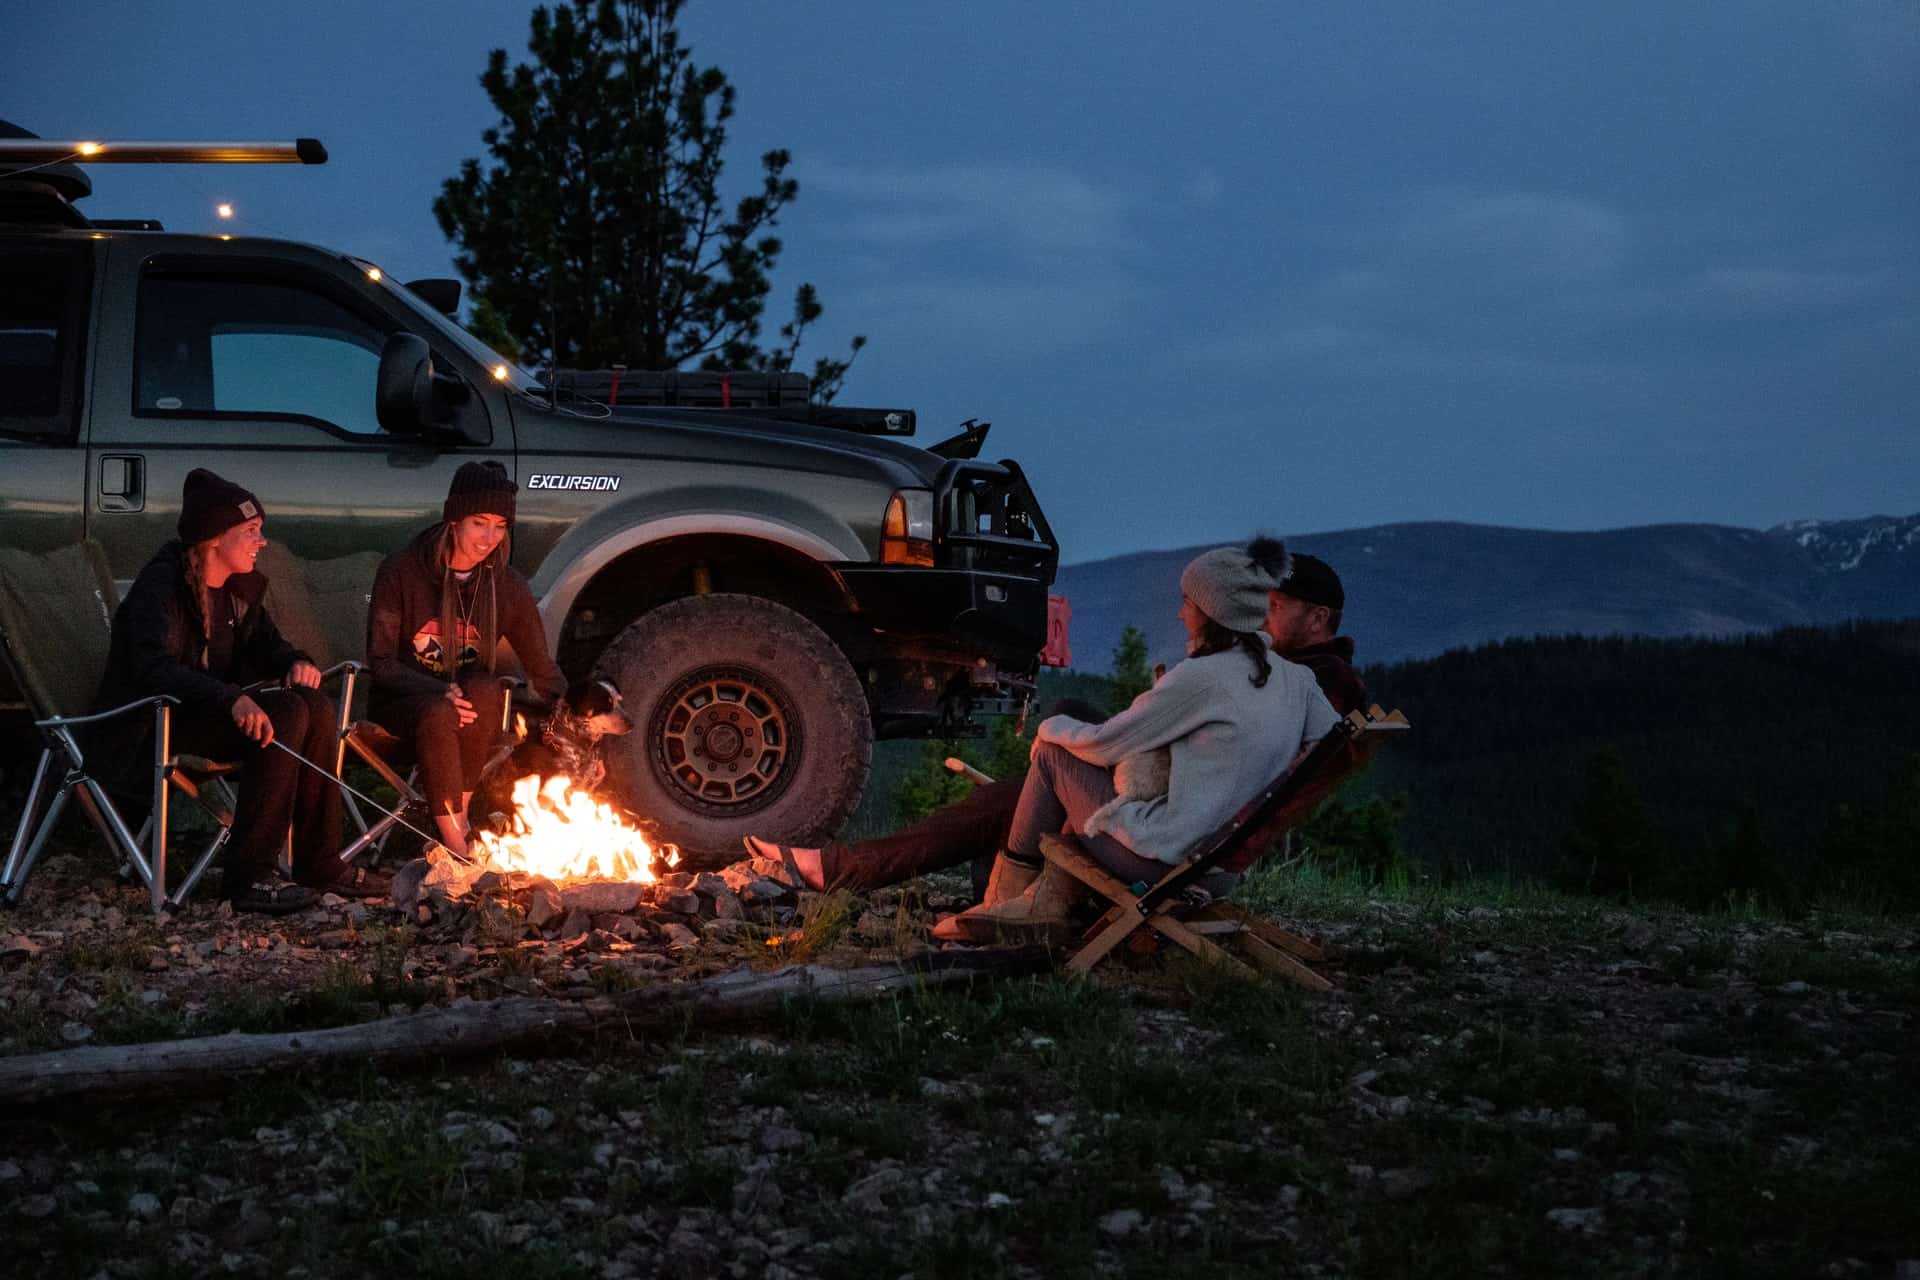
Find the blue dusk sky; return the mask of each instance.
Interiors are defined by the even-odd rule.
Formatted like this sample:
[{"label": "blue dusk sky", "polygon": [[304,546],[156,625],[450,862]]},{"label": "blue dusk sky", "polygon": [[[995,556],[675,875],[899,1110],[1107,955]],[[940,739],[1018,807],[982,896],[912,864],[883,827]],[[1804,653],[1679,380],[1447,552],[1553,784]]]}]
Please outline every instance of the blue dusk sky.
[{"label": "blue dusk sky", "polygon": [[[842,401],[917,407],[928,440],[970,415],[995,421],[988,453],[1026,462],[1071,560],[1240,537],[1256,526],[1294,533],[1423,518],[1571,529],[1686,520],[1750,524],[1920,510],[1920,9],[1915,0],[1720,3],[1034,4],[691,2],[681,24],[697,60],[724,68],[738,89],[729,177],[740,194],[766,148],[790,148],[802,193],[780,227],[787,246],[771,314],[802,279],[816,283],[827,308],[815,351],[869,334]],[[96,216],[159,216],[173,229],[215,230],[214,202],[234,201],[237,231],[313,241],[376,260],[404,278],[453,273],[430,203],[495,118],[476,80],[493,46],[523,57],[531,5],[494,0],[434,3],[8,2],[0,12],[0,115],[50,138],[323,138],[334,158],[325,168],[94,168]]]}]

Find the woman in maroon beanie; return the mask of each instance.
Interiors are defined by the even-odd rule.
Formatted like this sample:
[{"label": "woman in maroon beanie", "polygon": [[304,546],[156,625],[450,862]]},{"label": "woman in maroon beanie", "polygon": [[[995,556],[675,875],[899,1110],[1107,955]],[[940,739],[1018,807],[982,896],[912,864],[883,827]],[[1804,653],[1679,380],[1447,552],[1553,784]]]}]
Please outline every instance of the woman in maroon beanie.
[{"label": "woman in maroon beanie", "polygon": [[[241,762],[239,801],[224,856],[225,896],[240,910],[279,915],[311,905],[320,889],[371,897],[386,893],[387,878],[339,863],[342,805],[337,783],[271,745],[279,741],[313,762],[330,761],[337,725],[334,703],[319,691],[320,670],[282,637],[262,601],[268,581],[253,567],[267,540],[262,533],[264,510],[251,492],[204,469],[194,469],[185,480],[177,539],[164,545],[137,577],[113,618],[109,657],[97,704],[104,708],[160,693],[179,699],[171,724],[171,744],[176,751]],[[128,738],[102,754],[130,762],[142,758],[131,736],[148,730],[127,725]],[[276,859],[292,828],[295,884],[281,878]],[[281,680],[285,687],[248,693],[244,685]]]},{"label": "woman in maroon beanie", "polygon": [[498,462],[469,462],[458,468],[443,507],[443,518],[381,564],[374,582],[368,626],[367,656],[372,675],[371,718],[412,746],[421,768],[423,788],[443,844],[458,855],[467,853],[467,803],[500,727],[503,691],[494,673],[498,641],[506,639],[539,697],[554,702],[565,692],[565,681],[549,653],[543,625],[525,578],[507,563],[517,487]]}]

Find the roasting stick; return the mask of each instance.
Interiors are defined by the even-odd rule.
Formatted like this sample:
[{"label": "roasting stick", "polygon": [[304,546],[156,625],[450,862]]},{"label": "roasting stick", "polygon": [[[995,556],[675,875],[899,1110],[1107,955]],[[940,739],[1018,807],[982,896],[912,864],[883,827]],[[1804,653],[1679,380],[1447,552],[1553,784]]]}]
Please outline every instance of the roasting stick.
[{"label": "roasting stick", "polygon": [[944,765],[949,771],[966,776],[971,781],[977,785],[990,783],[995,780],[989,775],[959,758],[950,756],[945,759]]},{"label": "roasting stick", "polygon": [[399,814],[378,803],[331,771],[313,762],[275,738],[269,745],[279,748],[300,763],[320,774],[374,809],[425,840],[430,847],[445,847],[439,837],[429,835],[409,822]]}]

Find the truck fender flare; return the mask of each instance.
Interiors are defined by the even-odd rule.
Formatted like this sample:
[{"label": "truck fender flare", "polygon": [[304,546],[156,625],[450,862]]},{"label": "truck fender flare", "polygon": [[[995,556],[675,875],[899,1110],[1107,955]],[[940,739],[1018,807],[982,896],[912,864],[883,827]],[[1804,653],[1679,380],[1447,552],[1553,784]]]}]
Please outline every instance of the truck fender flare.
[{"label": "truck fender flare", "polygon": [[[734,514],[690,513],[660,517],[627,527],[575,557],[539,596],[539,609],[550,647],[556,649],[563,625],[579,594],[601,570],[620,556],[656,541],[681,536],[700,534],[726,534],[775,543],[803,555],[825,567],[846,558],[839,547],[804,529],[769,518]],[[851,608],[855,603],[836,572],[833,578]]]}]

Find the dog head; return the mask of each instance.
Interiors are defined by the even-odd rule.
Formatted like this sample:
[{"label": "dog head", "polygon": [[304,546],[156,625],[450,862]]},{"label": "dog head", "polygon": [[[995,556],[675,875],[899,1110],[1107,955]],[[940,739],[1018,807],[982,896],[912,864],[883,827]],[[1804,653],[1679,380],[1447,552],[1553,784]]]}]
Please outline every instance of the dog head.
[{"label": "dog head", "polygon": [[602,679],[575,681],[567,690],[557,711],[563,713],[568,732],[593,742],[605,736],[618,736],[630,733],[634,727],[633,720],[626,714],[620,690],[609,681]]}]

